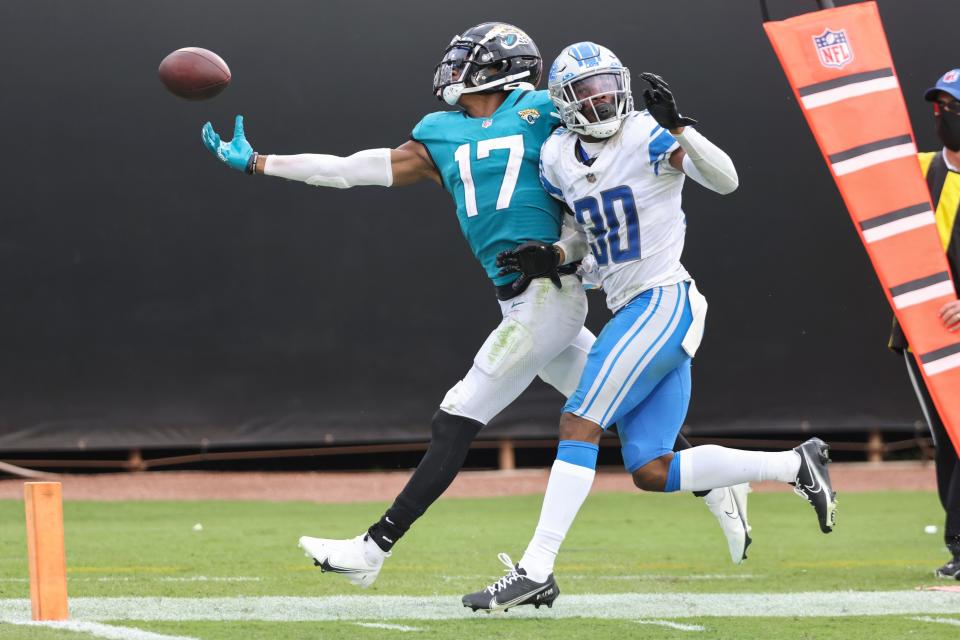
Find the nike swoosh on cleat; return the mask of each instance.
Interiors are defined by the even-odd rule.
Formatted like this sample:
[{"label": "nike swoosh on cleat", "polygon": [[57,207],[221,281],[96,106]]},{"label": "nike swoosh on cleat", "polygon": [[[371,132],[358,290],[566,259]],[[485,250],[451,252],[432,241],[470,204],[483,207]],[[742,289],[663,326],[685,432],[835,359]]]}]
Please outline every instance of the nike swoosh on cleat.
[{"label": "nike swoosh on cleat", "polygon": [[330,572],[342,574],[362,573],[365,571],[358,569],[353,569],[335,566],[330,564],[328,558],[319,563],[322,572]]},{"label": "nike swoosh on cleat", "polygon": [[807,490],[814,494],[822,492],[822,483],[817,474],[816,469],[810,460],[805,449],[803,453],[807,466],[810,471],[813,482],[809,485],[804,484],[803,487]]},{"label": "nike swoosh on cleat", "polygon": [[536,590],[529,592],[506,603],[499,603],[496,596],[493,597],[491,601],[491,609],[498,606],[507,607],[515,606],[521,601],[527,599],[540,593],[551,587],[553,585],[545,584]]},{"label": "nike swoosh on cleat", "polygon": [[724,514],[728,517],[732,519],[741,519],[738,513],[736,513],[736,503],[735,503],[731,492],[728,491],[728,497],[731,502],[731,510],[729,511],[723,510]]}]

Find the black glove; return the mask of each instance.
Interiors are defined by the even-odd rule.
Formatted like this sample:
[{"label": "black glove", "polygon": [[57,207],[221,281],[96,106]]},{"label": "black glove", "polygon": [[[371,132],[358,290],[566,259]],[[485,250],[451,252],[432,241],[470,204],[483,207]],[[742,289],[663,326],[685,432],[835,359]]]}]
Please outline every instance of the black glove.
[{"label": "black glove", "polygon": [[650,114],[662,128],[669,130],[697,124],[697,120],[680,115],[674,97],[667,84],[660,76],[650,72],[639,73],[640,78],[648,83],[651,87],[643,91],[644,106]]},{"label": "black glove", "polygon": [[548,277],[557,288],[563,288],[558,271],[559,261],[559,251],[551,244],[535,241],[529,241],[519,245],[513,249],[500,252],[496,258],[496,266],[501,267],[498,275],[503,276],[512,273],[521,273],[520,277],[512,283],[512,288],[516,291],[521,291],[525,289],[531,280],[540,277]]}]

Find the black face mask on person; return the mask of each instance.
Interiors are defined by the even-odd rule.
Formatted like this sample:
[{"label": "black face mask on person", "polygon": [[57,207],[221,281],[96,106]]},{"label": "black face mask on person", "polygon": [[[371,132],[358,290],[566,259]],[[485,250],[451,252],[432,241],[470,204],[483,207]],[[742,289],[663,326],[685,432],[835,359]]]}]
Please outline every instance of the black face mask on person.
[{"label": "black face mask on person", "polygon": [[946,148],[955,152],[960,151],[960,114],[949,112],[938,105],[935,105],[935,127],[937,135]]}]

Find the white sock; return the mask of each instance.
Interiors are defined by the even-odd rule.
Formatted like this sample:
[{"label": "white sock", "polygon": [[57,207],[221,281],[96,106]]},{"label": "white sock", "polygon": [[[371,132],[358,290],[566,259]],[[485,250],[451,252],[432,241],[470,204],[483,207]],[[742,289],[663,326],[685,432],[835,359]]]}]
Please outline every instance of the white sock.
[{"label": "white sock", "polygon": [[364,534],[363,539],[363,552],[365,560],[371,565],[377,565],[383,562],[383,561],[389,554],[381,549],[369,535]]},{"label": "white sock", "polygon": [[738,450],[712,445],[704,445],[680,451],[680,491],[700,491],[731,486],[746,482],[755,482],[767,480],[777,480],[783,482],[794,482],[800,467],[800,457],[794,450],[779,452],[759,452]]},{"label": "white sock", "polygon": [[537,582],[544,582],[553,571],[555,559],[560,547],[580,508],[589,493],[596,470],[555,459],[550,475],[537,528],[519,564],[527,573],[530,578]]}]

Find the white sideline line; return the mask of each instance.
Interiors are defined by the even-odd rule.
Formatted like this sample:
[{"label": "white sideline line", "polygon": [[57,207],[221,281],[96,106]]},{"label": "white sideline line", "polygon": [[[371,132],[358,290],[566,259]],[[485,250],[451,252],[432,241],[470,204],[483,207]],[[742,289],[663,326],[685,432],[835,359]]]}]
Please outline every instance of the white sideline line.
[{"label": "white sideline line", "polygon": [[104,638],[110,640],[200,640],[194,637],[184,636],[174,636],[156,633],[134,628],[114,626],[94,622],[74,621],[24,621],[4,620],[4,622],[17,625],[32,627],[45,627],[89,634],[99,638]]},{"label": "white sideline line", "polygon": [[698,625],[674,623],[672,622],[660,620],[636,620],[635,622],[638,624],[661,626],[675,630],[688,631],[704,631],[705,627]]},{"label": "white sideline line", "polygon": [[574,574],[565,576],[564,579],[579,580],[637,581],[664,580],[676,582],[711,580],[751,580],[762,576],[755,574],[699,574],[683,575],[661,574],[634,574],[603,576],[589,575],[580,575]]},{"label": "white sideline line", "polygon": [[927,616],[920,617],[913,617],[912,620],[923,622],[937,623],[951,625],[960,626],[960,620],[956,619],[948,618],[934,618]]},{"label": "white sideline line", "polygon": [[[250,576],[183,576],[179,577],[167,576],[140,576],[136,577],[126,576],[80,577],[68,576],[68,583],[83,582],[130,582],[134,581],[141,582],[222,582],[260,582],[263,578]],[[0,578],[0,583],[29,583],[29,578]]]},{"label": "white sideline line", "polygon": [[420,628],[401,625],[378,623],[368,623],[358,622],[354,625],[361,627],[394,630],[405,632],[418,632],[424,630]]},{"label": "white sideline line", "polygon": [[[657,593],[591,594],[565,595],[549,610],[518,607],[509,612],[510,617],[551,618],[583,617],[626,620],[700,617],[799,617],[950,614],[960,611],[960,594],[948,592],[912,591],[830,591],[787,593]],[[463,607],[458,596],[428,597],[402,596],[353,596],[293,597],[178,598],[173,597],[75,598],[70,601],[71,615],[80,620],[200,621],[204,620],[319,621],[349,620],[387,622],[393,620],[437,620],[471,618],[478,615]],[[0,599],[0,620],[29,620],[30,604],[28,599]]]}]

